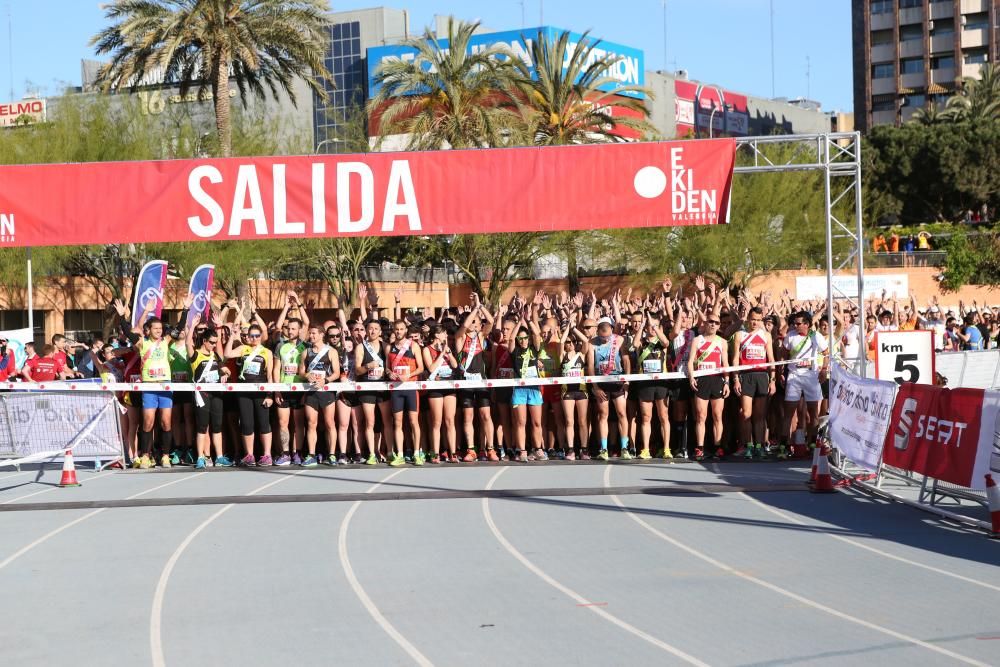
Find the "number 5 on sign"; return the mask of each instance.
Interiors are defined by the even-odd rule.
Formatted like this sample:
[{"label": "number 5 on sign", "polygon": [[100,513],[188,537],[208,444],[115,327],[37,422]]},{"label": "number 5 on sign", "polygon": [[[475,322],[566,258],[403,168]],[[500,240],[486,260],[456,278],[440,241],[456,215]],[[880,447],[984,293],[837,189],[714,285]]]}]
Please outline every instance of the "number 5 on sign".
[{"label": "number 5 on sign", "polygon": [[932,331],[887,331],[877,333],[875,337],[875,375],[878,380],[892,380],[899,384],[903,382],[933,385],[935,374],[935,356]]}]

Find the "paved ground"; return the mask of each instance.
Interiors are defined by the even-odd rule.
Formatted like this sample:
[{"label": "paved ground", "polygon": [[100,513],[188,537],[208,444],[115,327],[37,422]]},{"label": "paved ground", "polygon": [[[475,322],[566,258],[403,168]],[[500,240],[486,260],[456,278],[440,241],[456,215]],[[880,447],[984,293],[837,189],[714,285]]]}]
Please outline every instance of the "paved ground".
[{"label": "paved ground", "polygon": [[876,660],[879,665],[1000,664],[1000,541],[941,523],[916,510],[849,492],[815,496],[804,490],[805,469],[794,464],[567,464],[409,468],[81,473],[82,488],[55,489],[58,472],[0,472],[0,642],[3,665],[300,665],[767,665]]}]

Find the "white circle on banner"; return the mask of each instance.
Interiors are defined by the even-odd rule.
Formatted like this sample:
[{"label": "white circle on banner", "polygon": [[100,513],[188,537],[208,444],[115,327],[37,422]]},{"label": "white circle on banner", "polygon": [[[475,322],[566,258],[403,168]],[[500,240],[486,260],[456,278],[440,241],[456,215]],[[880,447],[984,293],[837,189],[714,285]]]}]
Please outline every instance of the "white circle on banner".
[{"label": "white circle on banner", "polygon": [[667,184],[667,179],[666,175],[660,168],[653,166],[647,166],[640,169],[636,174],[634,178],[634,186],[637,193],[644,198],[655,198],[661,195],[665,191]]}]

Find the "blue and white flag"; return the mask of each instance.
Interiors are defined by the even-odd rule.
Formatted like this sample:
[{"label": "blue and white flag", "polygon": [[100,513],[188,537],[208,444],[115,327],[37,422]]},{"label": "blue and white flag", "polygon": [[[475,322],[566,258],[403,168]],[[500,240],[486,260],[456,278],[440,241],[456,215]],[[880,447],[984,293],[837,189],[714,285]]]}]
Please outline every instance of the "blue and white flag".
[{"label": "blue and white flag", "polygon": [[132,309],[132,325],[136,326],[141,316],[149,303],[154,305],[150,310],[150,316],[160,317],[163,309],[164,290],[167,277],[167,260],[153,260],[144,265],[140,272],[138,282],[134,292],[134,301]]}]

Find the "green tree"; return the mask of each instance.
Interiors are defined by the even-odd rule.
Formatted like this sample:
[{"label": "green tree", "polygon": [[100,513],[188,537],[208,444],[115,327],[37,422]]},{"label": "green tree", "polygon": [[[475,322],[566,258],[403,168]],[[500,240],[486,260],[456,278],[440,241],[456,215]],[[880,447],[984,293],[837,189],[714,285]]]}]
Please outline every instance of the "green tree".
[{"label": "green tree", "polygon": [[448,18],[448,47],[443,47],[429,27],[422,36],[404,40],[403,44],[417,51],[413,60],[390,60],[379,65],[374,79],[380,87],[368,104],[369,113],[380,113],[378,136],[409,134],[408,150],[434,150],[446,147],[459,148],[494,147],[518,142],[514,136],[521,127],[521,118],[509,106],[513,99],[516,71],[510,60],[514,55],[501,46],[492,46],[473,53],[469,52],[469,42],[480,23],[467,23]]},{"label": "green tree", "polygon": [[459,272],[467,279],[476,293],[480,295],[484,302],[494,307],[498,305],[504,292],[515,279],[531,275],[533,264],[540,254],[542,235],[537,233],[520,232],[467,235],[460,235],[453,238],[442,236],[444,253]]},{"label": "green tree", "polygon": [[383,243],[383,238],[374,236],[347,237],[312,239],[299,244],[296,253],[301,259],[300,264],[313,270],[326,282],[330,290],[342,304],[351,305],[361,279],[361,269]]},{"label": "green tree", "polygon": [[976,122],[1000,120],[1000,71],[992,64],[988,63],[981,66],[978,78],[974,77],[963,77],[962,85],[958,92],[946,102],[946,109],[955,121],[971,121]]},{"label": "green tree", "polygon": [[[621,130],[629,130],[642,137],[652,137],[658,133],[648,121],[649,112],[644,99],[628,96],[638,93],[650,96],[651,90],[638,86],[620,84],[606,73],[623,58],[610,55],[596,57],[595,52],[601,41],[590,39],[586,32],[576,44],[570,44],[570,32],[562,32],[554,41],[540,31],[530,44],[522,36],[522,42],[530,51],[535,75],[524,61],[515,58],[514,63],[519,73],[516,83],[521,94],[516,100],[526,125],[526,134],[535,145],[560,145],[624,141]],[[639,117],[620,115],[621,111],[631,112]]]},{"label": "green tree", "polygon": [[145,77],[160,70],[166,80],[179,82],[183,94],[193,86],[211,88],[220,154],[227,157],[232,154],[230,77],[234,77],[243,100],[250,93],[262,98],[269,92],[275,97],[281,88],[293,103],[297,102],[292,83],[297,78],[303,78],[317,95],[324,98],[327,94],[317,78],[330,78],[323,62],[328,3],[321,0],[117,0],[105,6],[105,17],[112,23],[90,40],[97,53],[110,55],[112,60],[100,70],[98,82],[106,88],[137,88]]}]

